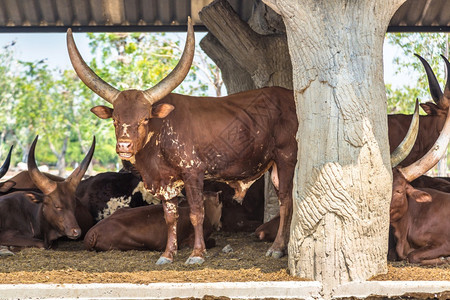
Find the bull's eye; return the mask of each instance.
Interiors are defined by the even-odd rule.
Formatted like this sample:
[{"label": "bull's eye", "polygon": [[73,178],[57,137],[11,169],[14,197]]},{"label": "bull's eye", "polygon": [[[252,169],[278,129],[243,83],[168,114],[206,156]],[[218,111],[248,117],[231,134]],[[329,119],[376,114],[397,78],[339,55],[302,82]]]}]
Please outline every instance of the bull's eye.
[{"label": "bull's eye", "polygon": [[55,204],[54,203],[54,208],[59,211],[63,210],[62,209],[59,205]]},{"label": "bull's eye", "polygon": [[113,123],[116,128],[118,124],[118,121],[115,119],[113,119]]}]

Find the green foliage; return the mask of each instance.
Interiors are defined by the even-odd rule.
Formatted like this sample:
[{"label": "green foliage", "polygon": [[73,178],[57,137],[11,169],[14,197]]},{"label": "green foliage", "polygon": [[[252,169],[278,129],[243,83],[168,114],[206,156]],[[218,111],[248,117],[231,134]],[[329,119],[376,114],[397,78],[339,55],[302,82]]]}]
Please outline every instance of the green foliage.
[{"label": "green foliage", "polygon": [[415,98],[418,98],[420,102],[432,101],[429,91],[428,83],[424,67],[420,61],[414,54],[417,53],[428,61],[442,87],[444,86],[445,70],[444,62],[440,56],[442,54],[446,55],[449,39],[448,33],[390,33],[386,35],[387,43],[397,46],[402,51],[401,55],[397,56],[393,59],[392,63],[396,68],[396,74],[405,75],[417,74],[417,79],[410,83],[394,90],[391,85],[386,85],[388,101],[388,113],[406,113],[411,114],[414,109]]}]

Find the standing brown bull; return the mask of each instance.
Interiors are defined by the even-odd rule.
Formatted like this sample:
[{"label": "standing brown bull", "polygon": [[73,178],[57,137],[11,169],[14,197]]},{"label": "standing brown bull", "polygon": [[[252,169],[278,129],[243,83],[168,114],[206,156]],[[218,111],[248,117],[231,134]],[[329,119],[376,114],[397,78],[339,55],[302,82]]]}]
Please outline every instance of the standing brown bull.
[{"label": "standing brown bull", "polygon": [[131,90],[119,91],[98,77],[84,62],[75,45],[70,28],[67,35],[68,50],[73,67],[82,81],[93,91],[113,105],[113,108],[98,105],[90,110],[102,119],[113,118],[117,142],[116,151],[121,159],[133,162],[148,189],[163,201],[165,217],[168,228],[168,239],[165,250],[156,264],[171,263],[177,250],[177,202],[172,200],[184,185],[190,209],[190,219],[194,227],[195,235],[194,249],[186,264],[202,263],[205,251],[203,232],[204,211],[202,197],[204,179],[220,180],[229,183],[236,191],[235,198],[241,199],[250,185],[272,167],[272,179],[278,192],[281,220],[277,236],[267,254],[277,258],[283,256],[287,246],[292,210],[292,182],[297,156],[297,143],[295,137],[298,128],[298,124],[292,91],[277,87],[249,91],[223,97],[219,99],[210,97],[192,97],[171,93],[173,89],[183,81],[190,68],[194,53],[194,36],[193,27],[189,19],[188,26],[188,36],[183,54],[176,68],[156,86],[146,90]]},{"label": "standing brown bull", "polygon": [[70,176],[65,180],[61,182],[57,182],[50,179],[40,172],[36,165],[35,158],[35,148],[38,138],[36,137],[30,148],[28,158],[28,169],[30,176],[34,183],[43,193],[39,194],[32,192],[14,192],[0,197],[0,245],[6,246],[29,247],[38,247],[49,248],[54,240],[62,236],[66,236],[72,239],[76,239],[80,237],[82,233],[74,214],[76,209],[75,190],[77,186],[80,182],[91,160],[95,146],[95,138],[88,153],[78,168],[74,170]]},{"label": "standing brown bull", "polygon": [[[416,142],[411,152],[401,163],[406,166],[420,159],[432,146],[438,137],[443,127],[450,104],[450,64],[446,58],[441,55],[447,67],[447,81],[443,92],[430,66],[425,59],[420,56],[415,54],[421,61],[425,69],[429,84],[430,91],[432,98],[435,103],[430,102],[419,104],[428,115],[420,116],[420,124]],[[388,115],[389,140],[391,153],[399,145],[406,133],[409,125],[411,121],[412,115],[394,114],[395,115]]]}]

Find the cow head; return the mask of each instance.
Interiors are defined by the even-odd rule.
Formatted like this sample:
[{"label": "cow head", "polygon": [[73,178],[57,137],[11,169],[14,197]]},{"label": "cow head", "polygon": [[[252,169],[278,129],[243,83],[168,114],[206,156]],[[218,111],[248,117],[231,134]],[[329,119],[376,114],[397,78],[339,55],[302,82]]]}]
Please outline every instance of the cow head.
[{"label": "cow head", "polygon": [[7,172],[9,168],[13,146],[11,146],[11,147],[8,154],[6,159],[2,166],[0,168],[0,178],[2,178]]},{"label": "cow head", "polygon": [[81,80],[94,92],[113,105],[113,108],[102,106],[96,106],[90,110],[95,114],[102,119],[113,118],[117,142],[116,147],[116,151],[121,159],[126,160],[133,160],[135,154],[141,150],[149,140],[153,133],[150,129],[149,123],[152,118],[165,118],[175,107],[165,103],[160,104],[156,103],[172,92],[184,79],[188,73],[193,60],[195,44],[194,34],[192,22],[189,17],[188,22],[188,30],[186,44],[181,59],[173,71],[159,83],[150,89],[144,90],[131,90],[119,91],[104,81],[93,72],[87,65],[82,58],[74,42],[71,30],[67,30],[67,45],[70,59],[75,70]]},{"label": "cow head", "polygon": [[[410,140],[409,135],[414,137],[410,146],[404,148],[394,162],[391,155],[391,161],[393,169],[393,185],[390,212],[390,219],[391,223],[396,222],[404,216],[408,209],[408,200],[413,200],[419,202],[432,202],[431,196],[427,193],[412,187],[409,183],[420,176],[424,174],[433,167],[434,167],[447,150],[448,143],[450,139],[450,114],[447,115],[444,126],[438,138],[433,146],[423,157],[406,167],[396,167],[396,164],[400,163],[403,159],[407,157],[414,143],[418,129],[412,129],[419,126],[415,126],[418,109],[416,101],[416,110],[408,133],[404,140]],[[404,143],[402,142],[399,147]]]},{"label": "cow head", "polygon": [[444,92],[442,92],[441,88],[432,69],[426,60],[417,54],[413,54],[419,58],[423,65],[425,69],[427,76],[429,85],[430,93],[434,102],[435,103],[429,102],[420,104],[423,109],[428,115],[439,116],[442,123],[438,124],[438,128],[442,128],[444,124],[450,104],[450,78],[449,76],[450,64],[446,57],[441,55],[446,65],[447,69],[447,80],[446,84],[444,88]]},{"label": "cow head", "polygon": [[81,230],[74,216],[76,206],[75,191],[82,178],[85,173],[92,158],[95,147],[95,137],[88,153],[81,163],[79,167],[75,169],[69,177],[63,181],[59,182],[52,180],[40,172],[36,165],[35,156],[35,149],[38,138],[37,136],[30,147],[28,158],[28,172],[35,185],[41,190],[44,195],[42,202],[42,214],[48,224],[57,231],[60,236],[66,236],[72,239],[80,238],[81,234]]}]

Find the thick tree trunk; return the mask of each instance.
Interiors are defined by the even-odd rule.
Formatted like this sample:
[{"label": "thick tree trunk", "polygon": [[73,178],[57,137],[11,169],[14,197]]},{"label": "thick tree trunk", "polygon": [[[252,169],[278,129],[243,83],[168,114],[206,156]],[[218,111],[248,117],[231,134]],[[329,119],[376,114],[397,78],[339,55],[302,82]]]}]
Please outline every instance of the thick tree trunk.
[{"label": "thick tree trunk", "polygon": [[[282,18],[261,2],[257,1],[252,17],[248,24],[242,21],[226,0],[217,0],[202,9],[199,15],[202,22],[208,29],[210,33],[201,41],[200,45],[205,52],[218,66],[221,70],[228,93],[232,93],[269,86],[279,86],[292,89],[292,66],[287,45],[287,41]],[[266,187],[265,192],[265,210],[264,221],[268,221],[278,213],[279,209],[278,199],[269,177],[266,173],[265,178]]]},{"label": "thick tree trunk", "polygon": [[388,245],[389,207],[392,183],[387,130],[386,97],[383,80],[382,48],[385,33],[392,15],[405,0],[374,1],[318,0],[263,0],[281,14],[285,22],[293,68],[294,88],[299,121],[298,140],[298,160],[294,181],[294,207],[289,248],[289,267],[291,274],[321,281],[324,287],[324,296],[329,297],[332,288],[344,282],[366,280],[372,276],[387,271],[386,257]]}]

